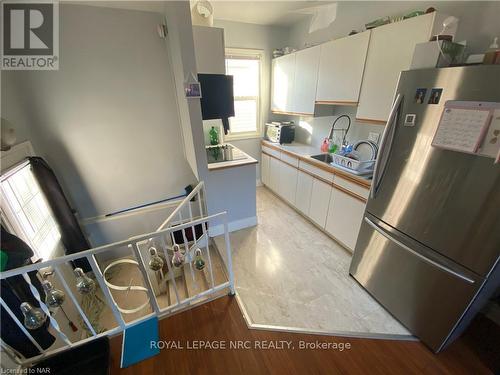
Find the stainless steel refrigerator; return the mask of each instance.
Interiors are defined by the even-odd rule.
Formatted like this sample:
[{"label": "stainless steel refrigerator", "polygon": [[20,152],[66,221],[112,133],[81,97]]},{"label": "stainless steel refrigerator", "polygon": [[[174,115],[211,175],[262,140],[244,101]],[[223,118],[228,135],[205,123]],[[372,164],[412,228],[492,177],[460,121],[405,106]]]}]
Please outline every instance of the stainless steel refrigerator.
[{"label": "stainless steel refrigerator", "polygon": [[500,102],[500,66],[470,66],[463,67],[406,71],[401,73],[391,114],[383,135],[369,199],[350,268],[350,274],[397,319],[434,351],[440,351],[460,334],[481,306],[499,288],[500,274],[499,258],[500,252],[500,164],[494,164],[493,158],[433,147],[432,142],[447,101],[482,102]]}]

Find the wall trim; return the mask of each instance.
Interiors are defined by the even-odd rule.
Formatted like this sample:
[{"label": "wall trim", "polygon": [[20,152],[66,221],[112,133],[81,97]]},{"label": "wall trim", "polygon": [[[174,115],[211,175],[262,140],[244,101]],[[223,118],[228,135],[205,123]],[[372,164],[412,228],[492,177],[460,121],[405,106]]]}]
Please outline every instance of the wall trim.
[{"label": "wall trim", "polygon": [[[250,217],[238,220],[232,221],[228,223],[228,228],[229,232],[231,232],[250,227],[256,226],[258,223],[257,216],[252,216],[254,217]],[[214,226],[209,226],[209,237],[215,237],[224,234],[224,224],[219,224]]]}]

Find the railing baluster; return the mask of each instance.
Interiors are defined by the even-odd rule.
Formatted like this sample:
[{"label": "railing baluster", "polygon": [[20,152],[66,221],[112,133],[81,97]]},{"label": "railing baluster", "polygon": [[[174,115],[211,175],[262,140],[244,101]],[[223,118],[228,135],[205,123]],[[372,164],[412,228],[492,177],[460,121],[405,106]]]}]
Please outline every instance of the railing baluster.
[{"label": "railing baluster", "polygon": [[[184,228],[182,228],[181,231],[183,239],[185,250],[186,255],[185,259],[189,261],[190,275],[191,273],[192,280],[195,287],[198,290],[197,282],[196,281],[192,263],[191,254],[189,250],[190,250]],[[182,215],[180,210],[179,212],[179,217],[181,221],[183,220]]]},{"label": "railing baluster", "polygon": [[94,255],[87,255],[86,257],[90,264],[96,278],[101,288],[103,294],[106,299],[109,306],[116,320],[119,325],[123,330],[126,328],[126,324],[124,320],[115,303],[110,291],[104,281],[103,275],[98,265]]},{"label": "railing baluster", "polygon": [[141,272],[147,288],[147,292],[150,300],[151,306],[153,311],[158,314],[160,311],[157,301],[153,292],[153,287],[146,268],[144,261],[137,243],[134,242],[131,246],[134,252],[136,259],[139,264],[139,268]]},{"label": "railing baluster", "polygon": [[226,249],[227,261],[228,262],[227,267],[229,275],[230,291],[230,292],[233,296],[235,293],[234,277],[232,263],[232,258],[230,241],[229,234],[227,218],[227,213],[223,216],[224,226],[224,233]]},{"label": "railing baluster", "polygon": [[9,358],[13,360],[16,364],[21,365],[26,358],[20,353],[16,351],[12,348],[0,338],[0,346],[5,353],[9,356]]},{"label": "railing baluster", "polygon": [[[191,229],[193,237],[194,242],[194,246],[197,247],[197,239],[196,230],[195,226],[191,226]],[[193,215],[191,206],[191,202],[188,203],[189,212],[190,222],[194,221],[193,220]]]},{"label": "railing baluster", "polygon": [[[193,192],[178,205],[156,232],[148,233],[125,240],[87,250],[77,255],[69,255],[44,262],[23,267],[17,270],[11,270],[0,273],[2,279],[17,275],[21,275],[29,280],[28,272],[37,271],[42,268],[51,266],[82,319],[93,336],[72,343],[60,329],[57,321],[51,316],[48,308],[41,299],[40,294],[30,282],[30,289],[50,321],[52,326],[62,338],[66,345],[54,350],[43,350],[23,324],[23,320],[18,318],[1,297],[1,305],[9,314],[16,324],[41,353],[37,358],[47,357],[55,353],[100,337],[117,333],[152,316],[165,316],[198,301],[204,297],[228,288],[231,294],[235,294],[234,277],[232,266],[232,258],[226,212],[213,215],[208,215],[204,198],[205,192],[203,182],[200,182]],[[146,285],[146,290],[153,312],[126,324],[119,307],[116,303],[96,259],[97,254],[104,254],[115,249],[126,246],[131,246],[137,262],[129,260],[138,265]],[[107,304],[119,326],[102,333],[97,333],[81,305],[77,293],[73,291],[63,275],[62,264],[85,257],[89,262]],[[154,293],[152,277],[148,273],[146,257],[141,253],[139,245],[143,240],[150,244],[160,244],[167,263],[168,277],[163,270],[160,270],[170,303],[166,308],[161,309]],[[181,232],[183,242],[194,288],[193,295],[185,297],[181,302],[181,298],[167,246],[170,242],[169,235],[172,239],[172,243],[176,244],[174,233]],[[218,263],[212,260],[208,229],[208,222],[221,217],[224,221],[224,232],[227,256],[226,263],[220,267],[226,267],[228,273],[229,281],[215,285],[213,266]],[[210,288],[200,292],[193,263],[195,251],[200,246],[205,247],[210,279]],[[205,243],[198,241],[196,230],[200,224]],[[186,233],[188,227],[192,230],[193,240],[190,246]],[[198,199],[199,219],[196,212],[197,206],[191,202],[191,198]],[[177,303],[173,303],[173,297],[170,288],[171,284],[174,289]],[[183,277],[190,277],[184,272]],[[24,361],[28,363],[30,359]]]},{"label": "railing baluster", "polygon": [[23,273],[22,275],[24,279],[28,285],[32,294],[38,302],[42,310],[46,315],[49,320],[50,325],[51,325],[60,337],[65,343],[71,347],[72,343],[66,335],[62,331],[56,319],[52,317],[51,313],[49,309],[46,304],[42,301],[40,293],[32,283],[30,278],[27,273]]},{"label": "railing baluster", "polygon": [[[180,299],[175,278],[170,261],[170,259],[167,248],[167,244],[162,234],[160,237],[160,243],[164,253],[166,259],[169,277],[172,282],[174,287],[174,291],[176,296],[177,304],[180,304]],[[175,239],[174,242],[175,244]]]},{"label": "railing baluster", "polygon": [[83,320],[89,329],[92,334],[92,336],[96,336],[96,333],[92,325],[80,305],[64,278],[61,271],[60,272],[59,266],[55,265],[53,267],[56,274],[60,280],[63,287],[66,291],[75,306]]},{"label": "railing baluster", "polygon": [[16,316],[10,308],[0,296],[0,303],[21,330],[41,353],[44,353],[45,351],[31,335],[26,328],[22,322],[20,322]]}]

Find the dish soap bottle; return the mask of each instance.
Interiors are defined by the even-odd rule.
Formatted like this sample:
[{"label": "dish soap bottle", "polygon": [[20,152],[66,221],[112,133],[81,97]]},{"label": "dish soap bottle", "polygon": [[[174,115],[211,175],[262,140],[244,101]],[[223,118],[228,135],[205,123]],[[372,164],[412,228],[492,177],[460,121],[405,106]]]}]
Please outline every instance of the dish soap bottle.
[{"label": "dish soap bottle", "polygon": [[209,130],[209,135],[210,143],[211,145],[215,145],[219,144],[219,140],[218,133],[214,126],[212,126],[210,132]]},{"label": "dish soap bottle", "polygon": [[498,43],[498,37],[495,37],[492,44],[491,44],[486,52],[484,57],[483,64],[500,64],[500,49]]}]

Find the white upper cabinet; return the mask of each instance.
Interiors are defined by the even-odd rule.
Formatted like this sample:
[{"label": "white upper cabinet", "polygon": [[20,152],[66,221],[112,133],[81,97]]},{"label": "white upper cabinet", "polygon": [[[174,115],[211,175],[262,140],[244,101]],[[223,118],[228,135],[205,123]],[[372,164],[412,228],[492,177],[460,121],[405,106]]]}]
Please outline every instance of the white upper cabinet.
[{"label": "white upper cabinet", "polygon": [[356,119],[384,123],[388,118],[400,72],[410,68],[415,44],[429,41],[430,37],[441,30],[443,16],[433,11],[433,13],[420,16],[378,27],[372,30],[365,67]]},{"label": "white upper cabinet", "polygon": [[217,74],[225,74],[225,56],[224,33],[224,29],[215,27],[193,26],[193,36],[195,48],[195,56],[198,73]]},{"label": "white upper cabinet", "polygon": [[355,35],[331,41],[321,45],[321,51],[319,63],[319,71],[316,98],[316,102],[324,104],[357,104],[358,102],[370,37],[370,31],[366,31]]},{"label": "white upper cabinet", "polygon": [[296,52],[295,73],[292,100],[292,108],[291,112],[298,114],[313,115],[315,102],[318,78],[318,72],[320,53],[320,46],[316,46]]},{"label": "white upper cabinet", "polygon": [[292,112],[292,106],[293,88],[295,76],[295,64],[296,54],[294,53],[277,58],[272,60],[272,102],[271,109],[275,112]]}]

